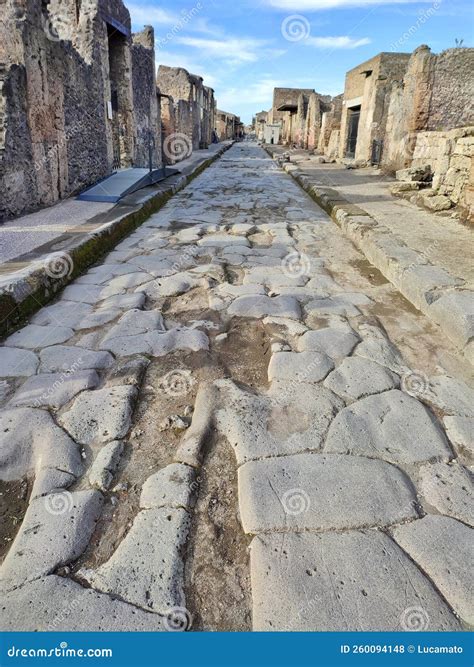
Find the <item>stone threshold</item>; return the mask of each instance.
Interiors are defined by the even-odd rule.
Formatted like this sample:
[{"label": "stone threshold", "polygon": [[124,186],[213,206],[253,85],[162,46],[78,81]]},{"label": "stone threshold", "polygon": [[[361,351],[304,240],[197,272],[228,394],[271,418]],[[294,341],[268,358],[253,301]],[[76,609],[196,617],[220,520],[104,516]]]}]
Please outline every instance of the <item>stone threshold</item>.
[{"label": "stone threshold", "polygon": [[30,317],[58,295],[62,289],[81,275],[102,256],[109,252],[123,239],[164,206],[169,199],[188,184],[233,145],[233,141],[224,143],[211,156],[199,156],[197,160],[190,159],[175,166],[180,172],[153,186],[147,187],[124,198],[109,211],[96,216],[79,227],[74,228],[22,257],[17,258],[2,265],[0,279],[0,337],[6,337],[25,323]]},{"label": "stone threshold", "polygon": [[[363,254],[373,266],[379,270],[415,308],[427,316],[441,328],[446,336],[451,340],[470,363],[474,366],[474,291],[465,286],[464,282],[453,276],[443,268],[433,264],[421,253],[411,248],[360,206],[349,201],[334,188],[320,185],[315,178],[304,173],[292,162],[282,165],[283,169],[291,176],[332,219]],[[281,146],[275,147],[263,146],[267,153],[274,159],[281,154]]]}]

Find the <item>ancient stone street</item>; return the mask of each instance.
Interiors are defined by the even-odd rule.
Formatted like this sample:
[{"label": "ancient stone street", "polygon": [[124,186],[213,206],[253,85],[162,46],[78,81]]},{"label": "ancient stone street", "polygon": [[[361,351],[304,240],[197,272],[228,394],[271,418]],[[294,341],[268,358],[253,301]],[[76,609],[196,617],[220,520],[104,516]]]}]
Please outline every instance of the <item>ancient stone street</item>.
[{"label": "ancient stone street", "polygon": [[474,403],[468,368],[452,345],[426,316],[415,310],[368,262],[310,197],[256,143],[238,143],[34,317],[0,347],[2,378],[0,436],[1,492],[16,501],[3,513],[0,628],[20,630],[379,630],[460,630],[474,623],[472,584],[472,480]]}]

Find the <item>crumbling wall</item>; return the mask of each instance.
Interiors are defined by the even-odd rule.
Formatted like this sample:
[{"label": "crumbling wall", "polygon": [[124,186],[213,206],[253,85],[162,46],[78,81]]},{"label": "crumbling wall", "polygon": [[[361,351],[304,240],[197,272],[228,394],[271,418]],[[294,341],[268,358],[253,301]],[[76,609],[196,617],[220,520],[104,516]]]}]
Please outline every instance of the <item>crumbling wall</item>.
[{"label": "crumbling wall", "polygon": [[342,94],[332,99],[329,105],[329,110],[323,111],[321,118],[321,126],[318,139],[317,147],[317,151],[333,159],[337,158],[339,137],[341,125],[342,109],[343,96]]},{"label": "crumbling wall", "polygon": [[158,102],[154,64],[155,60],[154,37],[153,27],[147,26],[143,31],[132,36],[132,72],[134,144],[133,163],[135,167],[148,167],[151,147],[152,167],[157,168],[162,165],[161,154],[161,133],[160,110]]},{"label": "crumbling wall", "polygon": [[468,127],[442,132],[436,132],[430,131],[418,133],[413,153],[412,167],[424,167],[429,165],[433,174],[432,189],[441,195],[448,197],[455,205],[459,205],[464,217],[474,220],[474,191],[473,187],[474,161],[474,127]]},{"label": "crumbling wall", "polygon": [[[158,133],[156,94],[149,85],[154,76],[153,52],[150,48],[151,33],[138,38],[132,48],[129,13],[120,0],[50,0],[44,3],[37,0],[6,0],[2,5],[0,34],[0,218],[4,219],[47,205],[79,191],[109,174],[114,166],[129,166],[137,162],[143,165],[144,151],[142,137],[146,116],[151,118],[154,131]],[[146,88],[145,94],[133,89],[135,85]],[[111,114],[114,94],[118,109]],[[155,142],[159,146],[159,133]]]}]

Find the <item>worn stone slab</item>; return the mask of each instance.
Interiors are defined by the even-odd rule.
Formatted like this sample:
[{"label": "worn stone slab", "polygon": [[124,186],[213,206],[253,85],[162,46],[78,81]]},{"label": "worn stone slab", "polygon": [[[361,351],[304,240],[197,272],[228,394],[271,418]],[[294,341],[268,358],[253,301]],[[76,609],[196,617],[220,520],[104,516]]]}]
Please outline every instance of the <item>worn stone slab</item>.
[{"label": "worn stone slab", "polygon": [[430,378],[426,391],[425,391],[420,398],[430,405],[435,407],[446,415],[452,415],[474,417],[474,390],[465,383],[460,380],[446,376],[438,376]]},{"label": "worn stone slab", "polygon": [[240,236],[224,233],[220,233],[218,234],[210,234],[205,236],[198,241],[198,245],[202,247],[214,246],[223,247],[230,246],[241,247],[250,247],[250,243],[245,236]]},{"label": "worn stone slab", "polygon": [[31,582],[2,596],[0,607],[0,630],[6,632],[16,631],[27,632],[110,632],[145,631],[156,632],[166,629],[160,617],[137,608],[119,600],[98,592],[91,588],[84,588],[74,581],[54,575],[50,575]]},{"label": "worn stone slab", "polygon": [[109,488],[112,482],[114,473],[116,472],[124,447],[123,441],[113,441],[102,447],[99,451],[88,473],[88,477],[90,485],[104,491]]},{"label": "worn stone slab", "polygon": [[47,472],[58,469],[75,477],[79,476],[82,471],[82,462],[78,447],[63,430],[56,425],[49,413],[43,410],[28,408],[13,408],[0,411],[0,479],[7,481],[22,479],[28,474],[35,474],[35,481],[33,492],[34,496],[40,484],[45,493],[55,487],[45,488],[45,482],[50,478]]},{"label": "worn stone slab", "polygon": [[117,356],[128,356],[136,354],[149,354],[155,357],[164,356],[176,350],[188,350],[192,351],[207,350],[209,347],[209,340],[206,334],[202,331],[185,328],[177,328],[165,332],[157,331],[136,335],[115,337],[111,335],[106,337],[99,346],[103,349],[107,349]]},{"label": "worn stone slab", "polygon": [[410,481],[399,469],[385,462],[359,457],[326,454],[299,454],[295,455],[248,462],[239,468],[238,475],[240,514],[245,532],[254,534],[271,531],[332,530],[387,525],[418,516],[415,509],[416,498]]},{"label": "worn stone slab", "polygon": [[315,351],[299,352],[298,353],[281,351],[272,355],[268,369],[268,377],[269,381],[278,380],[313,383],[323,380],[334,367],[333,361],[324,353]]},{"label": "worn stone slab", "polygon": [[460,618],[468,624],[474,625],[474,590],[472,572],[474,567],[473,544],[473,533],[472,529],[453,519],[441,516],[428,515],[421,520],[393,529],[394,538],[430,578]]},{"label": "worn stone slab", "polygon": [[110,559],[96,570],[82,570],[81,574],[97,590],[117,595],[123,600],[146,610],[164,614],[172,607],[185,607],[184,586],[184,566],[182,558],[183,548],[186,542],[190,524],[190,517],[184,509],[165,508],[142,510],[136,517],[131,528]]},{"label": "worn stone slab", "polygon": [[334,360],[337,361],[349,355],[360,340],[356,333],[349,329],[341,329],[333,327],[329,327],[314,331],[307,331],[304,335],[300,337],[297,344],[297,348],[299,352],[312,351],[317,351],[325,353]]},{"label": "worn stone slab", "polygon": [[93,305],[102,299],[111,296],[122,293],[124,290],[118,288],[114,290],[108,290],[105,293],[106,288],[102,286],[88,285],[74,284],[66,287],[62,295],[63,299],[84,304],[88,304]]},{"label": "worn stone slab", "polygon": [[357,347],[355,351],[355,355],[366,358],[387,367],[395,373],[402,374],[409,370],[396,347],[387,338],[382,330],[377,327],[370,325],[361,325],[360,332],[363,336],[363,340]]},{"label": "worn stone slab", "polygon": [[27,377],[35,374],[39,364],[38,357],[31,351],[23,349],[11,347],[0,347],[0,377]]},{"label": "worn stone slab", "polygon": [[145,294],[141,293],[129,293],[125,294],[121,294],[106,298],[100,302],[100,308],[117,308],[121,310],[135,310],[143,308],[146,300]]},{"label": "worn stone slab", "polygon": [[40,325],[30,324],[16,332],[6,339],[4,345],[11,347],[25,348],[30,349],[35,349],[58,344],[63,343],[74,335],[73,329],[65,326],[53,325],[38,326]]},{"label": "worn stone slab", "polygon": [[307,451],[316,451],[320,448],[329,425],[338,411],[344,406],[343,401],[325,388],[315,384],[289,383],[274,381],[267,394],[255,394],[242,390],[230,380],[218,380],[215,385],[219,392],[219,403],[215,416],[216,426],[228,440],[234,451],[239,465],[249,460]]},{"label": "worn stone slab", "polygon": [[432,416],[423,405],[414,398],[398,390],[392,390],[382,394],[368,397],[354,403],[340,412],[330,426],[325,447],[325,452],[351,453],[381,458],[393,463],[415,463],[435,459],[448,460],[452,454],[443,432],[435,423]]},{"label": "worn stone slab", "polygon": [[29,505],[20,529],[0,569],[0,587],[10,588],[53,572],[56,568],[77,559],[87,546],[101,512],[103,501],[102,493],[90,490],[71,492],[62,490],[33,500]]},{"label": "worn stone slab", "polygon": [[123,438],[127,433],[130,427],[134,404],[137,394],[136,388],[131,386],[116,386],[84,392],[77,397],[68,411],[59,416],[59,422],[76,441],[82,444],[91,444],[95,442],[106,442]]},{"label": "worn stone slab", "polygon": [[360,357],[351,357],[343,360],[336,370],[332,371],[324,381],[324,385],[346,400],[350,401],[354,401],[366,396],[383,392],[395,388],[399,386],[399,377],[389,370],[376,363]]},{"label": "worn stone slab", "polygon": [[92,311],[92,306],[88,304],[83,304],[62,299],[56,303],[43,308],[31,318],[31,323],[37,325],[61,325],[73,328],[81,322],[83,318],[89,315]]},{"label": "worn stone slab", "polygon": [[178,463],[173,463],[163,468],[148,478],[142,488],[142,492],[140,498],[140,508],[147,509],[166,507],[191,509],[194,504],[193,493],[196,489],[195,484],[196,472],[192,467]]},{"label": "worn stone slab", "polygon": [[314,299],[305,305],[305,310],[308,317],[318,317],[322,315],[342,315],[348,317],[354,317],[361,314],[360,310],[353,304],[338,297],[331,297],[327,298]]},{"label": "worn stone slab", "polygon": [[472,474],[465,468],[457,463],[446,464],[442,463],[424,465],[420,471],[420,490],[429,505],[435,508],[441,513],[455,518],[474,526],[474,490]]},{"label": "worn stone slab", "polygon": [[415,264],[409,266],[406,270],[401,273],[398,280],[400,289],[406,297],[412,303],[419,309],[425,311],[433,299],[432,290],[454,287],[460,285],[462,281],[453,277],[446,271],[440,267],[427,264]]},{"label": "worn stone slab", "polygon": [[255,295],[238,297],[227,309],[227,313],[232,316],[260,318],[267,316],[276,316],[285,317],[298,320],[301,316],[300,306],[295,298],[287,296],[279,296],[272,298],[267,296]]},{"label": "worn stone slab", "polygon": [[145,375],[147,369],[151,361],[146,357],[139,355],[135,357],[129,357],[118,360],[108,374],[106,382],[108,387],[120,385],[132,385],[138,388],[141,384]]},{"label": "worn stone slab", "polygon": [[373,531],[315,534],[277,534],[254,537],[250,549],[251,578],[253,607],[253,631],[403,631],[411,628],[438,631],[461,630],[460,624],[430,582],[397,545],[382,532]]},{"label": "worn stone slab", "polygon": [[450,440],[454,445],[470,454],[474,454],[474,417],[446,416],[443,421],[448,436]]},{"label": "worn stone slab", "polygon": [[98,351],[88,350],[81,347],[57,345],[45,348],[39,353],[41,364],[39,369],[41,373],[48,373],[63,372],[77,370],[102,370],[110,367],[114,362],[112,355],[105,351]]},{"label": "worn stone slab", "polygon": [[443,295],[429,306],[428,315],[440,325],[454,343],[462,347],[468,343],[474,336],[474,293],[471,291],[454,292]]},{"label": "worn stone slab", "polygon": [[94,370],[81,370],[69,373],[49,373],[36,375],[26,380],[9,401],[8,405],[14,406],[47,407],[58,409],[67,403],[76,395],[82,391],[96,387],[99,383],[99,377]]},{"label": "worn stone slab", "polygon": [[122,313],[121,309],[113,308],[99,308],[85,317],[74,327],[76,331],[95,328],[111,322],[119,317]]}]

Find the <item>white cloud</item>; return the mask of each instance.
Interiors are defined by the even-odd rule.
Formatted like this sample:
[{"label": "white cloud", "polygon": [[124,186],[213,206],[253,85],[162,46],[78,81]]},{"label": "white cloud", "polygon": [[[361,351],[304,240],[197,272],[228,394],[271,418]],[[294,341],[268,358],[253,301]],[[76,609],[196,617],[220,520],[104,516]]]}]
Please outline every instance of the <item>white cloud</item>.
[{"label": "white cloud", "polygon": [[280,81],[269,78],[263,78],[250,85],[244,87],[245,91],[245,95],[243,95],[241,87],[224,89],[217,95],[218,108],[231,112],[236,108],[241,106],[244,98],[255,108],[260,105],[270,107],[272,103],[274,88],[282,85]]},{"label": "white cloud", "polygon": [[220,61],[224,60],[233,64],[247,63],[256,62],[260,57],[259,52],[266,42],[259,40],[248,38],[234,38],[230,37],[223,39],[210,39],[185,36],[176,38],[177,42],[183,45],[201,50],[205,52],[206,58],[212,59],[216,58]]},{"label": "white cloud", "polygon": [[432,0],[264,0],[265,4],[278,9],[297,11],[317,11],[341,8],[348,8],[402,4],[411,4],[419,2],[432,2]]},{"label": "white cloud", "polygon": [[133,24],[154,25],[172,25],[179,20],[179,16],[175,13],[164,10],[154,6],[140,5],[127,2],[127,7],[130,13],[132,22]]},{"label": "white cloud", "polygon": [[304,40],[304,44],[318,48],[339,49],[352,49],[369,44],[372,41],[368,38],[363,38],[357,39],[346,36],[337,36],[335,37],[327,36],[325,37],[309,37]]},{"label": "white cloud", "polygon": [[156,59],[157,67],[160,65],[164,65],[172,67],[182,67],[191,73],[202,77],[205,85],[209,86],[214,88],[218,83],[218,79],[215,75],[208,72],[206,66],[198,61],[197,61],[182,53],[165,51],[157,48],[156,53]]}]

